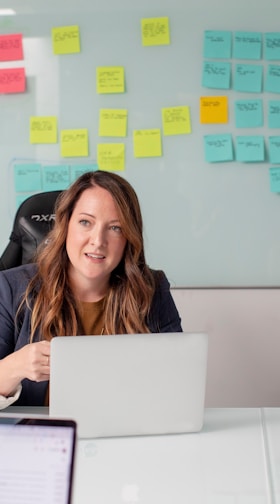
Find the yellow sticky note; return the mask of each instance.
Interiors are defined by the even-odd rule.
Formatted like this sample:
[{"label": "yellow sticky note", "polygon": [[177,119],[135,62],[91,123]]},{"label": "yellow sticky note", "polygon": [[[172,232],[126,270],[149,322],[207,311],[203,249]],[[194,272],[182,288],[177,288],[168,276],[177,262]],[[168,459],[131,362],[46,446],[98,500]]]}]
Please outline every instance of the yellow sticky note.
[{"label": "yellow sticky note", "polygon": [[143,157],[153,157],[162,156],[161,135],[160,129],[148,129],[146,130],[134,130],[133,135],[134,151],[134,155],[136,158]]},{"label": "yellow sticky note", "polygon": [[57,143],[57,118],[52,116],[30,116],[30,143],[34,144]]},{"label": "yellow sticky note", "polygon": [[97,91],[99,94],[106,93],[123,93],[125,89],[124,78],[124,67],[97,67],[96,71],[97,87]]},{"label": "yellow sticky note", "polygon": [[101,144],[98,144],[97,149],[97,163],[100,170],[111,171],[123,171],[125,168],[125,145],[122,143],[105,143]]},{"label": "yellow sticky note", "polygon": [[228,122],[228,101],[227,96],[207,96],[200,98],[200,120],[201,124],[220,124]]},{"label": "yellow sticky note", "polygon": [[125,137],[127,133],[127,109],[101,109],[99,115],[99,136],[120,137]]},{"label": "yellow sticky note", "polygon": [[58,27],[52,28],[52,40],[53,50],[54,54],[63,54],[80,53],[80,42],[79,27],[75,25],[76,26],[72,26]]},{"label": "yellow sticky note", "polygon": [[169,22],[169,17],[161,17],[159,18],[144,18],[141,20],[142,42],[142,46],[166,45],[170,45]]},{"label": "yellow sticky note", "polygon": [[61,157],[78,157],[80,156],[83,157],[88,156],[88,129],[69,129],[67,130],[62,130],[60,136]]},{"label": "yellow sticky note", "polygon": [[163,131],[164,135],[170,135],[187,134],[191,133],[191,128],[189,106],[175,106],[177,107],[165,108],[162,109],[162,115]]}]

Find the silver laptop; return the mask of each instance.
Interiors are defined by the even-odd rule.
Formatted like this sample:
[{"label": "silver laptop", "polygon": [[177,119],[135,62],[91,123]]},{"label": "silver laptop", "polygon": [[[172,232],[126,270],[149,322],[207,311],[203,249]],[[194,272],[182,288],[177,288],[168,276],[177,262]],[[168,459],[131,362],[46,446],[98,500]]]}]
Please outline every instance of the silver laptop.
[{"label": "silver laptop", "polygon": [[62,504],[70,504],[73,476],[74,457],[76,440],[76,425],[74,421],[64,419],[56,420],[45,418],[24,417],[17,415],[2,414],[0,418],[0,502],[4,504],[18,504],[35,503],[46,504],[58,502]]},{"label": "silver laptop", "polygon": [[144,334],[101,336],[56,337],[51,341],[50,408],[50,416],[72,418],[77,422],[78,437],[85,438],[183,433],[200,431],[203,426],[207,365],[208,336],[202,333],[164,333],[160,334]]}]

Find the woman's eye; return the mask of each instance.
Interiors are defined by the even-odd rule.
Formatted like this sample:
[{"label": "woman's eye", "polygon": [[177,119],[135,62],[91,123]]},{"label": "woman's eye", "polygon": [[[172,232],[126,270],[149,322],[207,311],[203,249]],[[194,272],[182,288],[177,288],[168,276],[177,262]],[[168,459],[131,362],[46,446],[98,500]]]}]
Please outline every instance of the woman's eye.
[{"label": "woman's eye", "polygon": [[122,231],[120,226],[113,225],[112,227],[111,225],[111,229],[117,233],[121,233]]},{"label": "woman's eye", "polygon": [[79,219],[79,223],[83,226],[88,226],[89,225],[89,221],[85,219],[81,219],[80,221]]}]

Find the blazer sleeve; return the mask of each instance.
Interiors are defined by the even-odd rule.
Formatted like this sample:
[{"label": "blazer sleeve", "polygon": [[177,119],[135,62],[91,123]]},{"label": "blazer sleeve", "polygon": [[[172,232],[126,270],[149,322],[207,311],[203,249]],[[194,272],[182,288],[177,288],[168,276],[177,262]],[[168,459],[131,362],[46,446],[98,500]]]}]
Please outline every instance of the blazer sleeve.
[{"label": "blazer sleeve", "polygon": [[164,272],[162,271],[154,271],[155,276],[156,288],[148,318],[148,326],[151,332],[155,333],[174,332],[182,332],[181,319],[176,306],[170,290],[170,285]]}]

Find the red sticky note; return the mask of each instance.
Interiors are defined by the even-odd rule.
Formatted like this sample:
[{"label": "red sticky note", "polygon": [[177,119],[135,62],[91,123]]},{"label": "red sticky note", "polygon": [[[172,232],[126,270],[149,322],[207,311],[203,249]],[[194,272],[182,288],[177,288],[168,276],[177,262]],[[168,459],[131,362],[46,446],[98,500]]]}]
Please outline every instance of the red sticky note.
[{"label": "red sticky note", "polygon": [[25,91],[26,80],[25,77],[25,68],[7,68],[5,69],[0,69],[0,94],[7,93],[20,93]]},{"label": "red sticky note", "polygon": [[0,61],[6,61],[23,60],[22,34],[12,34],[8,35],[0,35]]}]

